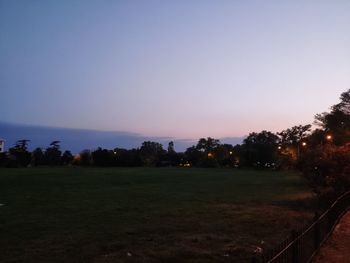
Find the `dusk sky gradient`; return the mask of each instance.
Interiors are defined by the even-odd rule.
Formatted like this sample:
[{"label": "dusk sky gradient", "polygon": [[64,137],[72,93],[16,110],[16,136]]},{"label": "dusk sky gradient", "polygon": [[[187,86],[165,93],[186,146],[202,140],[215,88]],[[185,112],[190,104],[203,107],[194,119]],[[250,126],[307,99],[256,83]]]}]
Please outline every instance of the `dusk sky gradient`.
[{"label": "dusk sky gradient", "polygon": [[312,123],[314,115],[328,110],[330,106],[338,102],[340,94],[350,88],[350,1],[177,1],[2,1],[0,3],[0,121],[7,122],[73,128],[132,132],[149,136],[170,136],[176,138],[185,138],[243,136],[253,131],[270,130],[275,132],[295,125]]}]

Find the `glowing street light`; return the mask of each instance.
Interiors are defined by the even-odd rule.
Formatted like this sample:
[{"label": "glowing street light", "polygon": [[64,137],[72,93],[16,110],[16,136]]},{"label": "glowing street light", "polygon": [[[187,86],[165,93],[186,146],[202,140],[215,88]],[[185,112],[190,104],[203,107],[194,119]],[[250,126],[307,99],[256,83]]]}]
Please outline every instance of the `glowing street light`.
[{"label": "glowing street light", "polygon": [[326,138],[328,141],[332,140],[332,135],[327,135]]},{"label": "glowing street light", "polygon": [[283,148],[280,146],[278,146],[278,150],[281,150]]},{"label": "glowing street light", "polygon": [[306,147],[307,143],[306,142],[302,142],[302,146],[305,147]]}]

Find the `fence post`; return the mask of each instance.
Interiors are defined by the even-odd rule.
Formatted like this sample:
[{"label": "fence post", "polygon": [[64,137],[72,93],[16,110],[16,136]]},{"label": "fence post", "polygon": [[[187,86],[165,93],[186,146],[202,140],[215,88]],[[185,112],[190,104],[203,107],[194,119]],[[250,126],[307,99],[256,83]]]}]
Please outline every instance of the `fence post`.
[{"label": "fence post", "polygon": [[297,239],[298,235],[296,231],[294,230],[293,229],[291,234],[292,236],[292,262],[295,263],[299,263],[298,246],[298,241]]},{"label": "fence post", "polygon": [[314,245],[315,249],[319,249],[318,248],[321,242],[320,237],[320,228],[319,215],[316,211],[314,217],[315,226],[314,224]]}]

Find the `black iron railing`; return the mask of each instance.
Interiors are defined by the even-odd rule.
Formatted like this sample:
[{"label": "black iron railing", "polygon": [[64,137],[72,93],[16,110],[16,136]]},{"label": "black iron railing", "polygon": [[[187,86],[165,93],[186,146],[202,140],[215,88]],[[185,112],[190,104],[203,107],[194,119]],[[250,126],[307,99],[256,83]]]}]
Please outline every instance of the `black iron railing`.
[{"label": "black iron railing", "polygon": [[287,237],[283,242],[273,249],[266,251],[262,255],[253,257],[252,262],[257,263],[309,263],[324,241],[326,240],[341,217],[350,207],[350,190],[342,195],[321,215],[316,214],[313,222],[309,225],[307,225],[298,230],[293,230],[290,236]]}]

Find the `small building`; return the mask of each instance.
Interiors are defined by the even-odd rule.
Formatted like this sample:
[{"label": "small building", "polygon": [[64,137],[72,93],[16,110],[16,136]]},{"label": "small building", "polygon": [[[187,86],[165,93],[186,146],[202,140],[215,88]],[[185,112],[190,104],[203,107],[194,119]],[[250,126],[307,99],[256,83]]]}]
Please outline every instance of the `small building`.
[{"label": "small building", "polygon": [[3,153],[5,149],[5,140],[1,139],[0,140],[0,153]]}]

